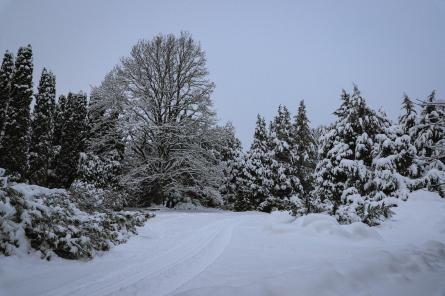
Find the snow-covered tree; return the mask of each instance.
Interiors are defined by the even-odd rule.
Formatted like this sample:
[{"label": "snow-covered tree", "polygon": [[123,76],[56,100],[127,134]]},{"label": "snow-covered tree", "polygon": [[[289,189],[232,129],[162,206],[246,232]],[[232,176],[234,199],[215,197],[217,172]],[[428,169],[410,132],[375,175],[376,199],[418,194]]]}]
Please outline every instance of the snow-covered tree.
[{"label": "snow-covered tree", "polygon": [[60,142],[62,134],[64,123],[66,116],[65,112],[67,107],[67,99],[65,95],[64,95],[59,96],[59,97],[55,107],[54,118],[54,133],[53,142],[54,146],[60,150]]},{"label": "snow-covered tree", "polygon": [[77,94],[69,93],[66,100],[66,109],[63,113],[63,127],[60,142],[60,151],[56,158],[56,164],[55,173],[58,179],[58,186],[62,186],[68,188],[77,176],[80,153],[85,151],[85,143],[88,130],[87,129],[87,99],[85,94],[81,93]]},{"label": "snow-covered tree", "polygon": [[251,210],[255,209],[270,196],[270,192],[273,186],[272,175],[272,168],[273,154],[270,150],[269,138],[264,118],[258,115],[252,144],[248,152],[246,153],[245,160],[241,159],[239,164],[244,164],[244,170],[242,167],[238,167],[239,172],[237,182],[238,192],[235,204],[235,210]]},{"label": "snow-covered tree", "polygon": [[128,204],[128,196],[120,181],[123,171],[123,160],[125,148],[124,132],[119,121],[122,112],[123,96],[121,90],[118,86],[116,71],[114,70],[107,74],[104,80],[99,86],[92,89],[88,109],[88,136],[86,140],[85,153],[81,153],[77,175],[76,179],[70,187],[71,191],[84,198],[82,202],[113,209],[120,209],[126,204]]},{"label": "snow-covered tree", "polygon": [[419,156],[436,161],[445,162],[445,155],[440,152],[440,150],[436,149],[439,146],[437,144],[445,138],[445,108],[435,104],[436,100],[436,93],[434,90],[422,105],[422,110],[417,125],[412,130],[413,138],[415,139],[415,143]]},{"label": "snow-covered tree", "polygon": [[14,69],[14,59],[13,54],[8,51],[5,52],[0,71],[0,146],[1,144],[3,135],[4,125],[6,121],[7,111],[9,103],[10,97],[11,81]]},{"label": "snow-covered tree", "polygon": [[87,151],[96,155],[109,158],[111,155],[113,159],[122,160],[125,146],[124,139],[124,132],[120,122],[120,116],[123,112],[123,106],[125,98],[120,87],[116,70],[114,70],[107,74],[100,86],[93,88],[91,93],[88,114],[88,119],[90,130],[87,143]]},{"label": "snow-covered tree", "polygon": [[309,197],[310,193],[313,189],[313,174],[315,169],[317,156],[316,147],[316,142],[312,131],[309,125],[310,122],[307,116],[304,101],[301,101],[296,115],[294,119],[292,134],[293,140],[293,169],[301,185],[301,191],[299,193],[301,199],[303,199],[307,211],[311,211],[310,206]]},{"label": "snow-covered tree", "polygon": [[417,121],[417,112],[415,108],[414,104],[409,97],[405,94],[403,99],[402,106],[402,113],[399,117],[399,124],[403,130],[404,134],[410,135],[411,131],[412,128],[416,125]]},{"label": "snow-covered tree", "polygon": [[250,187],[252,176],[248,172],[246,167],[247,159],[246,153],[240,153],[237,157],[232,160],[228,165],[225,172],[226,176],[223,184],[222,191],[225,206],[229,209],[233,209],[239,211],[255,209],[255,203],[253,202],[252,191]]},{"label": "snow-covered tree", "polygon": [[30,119],[30,105],[32,100],[33,88],[32,80],[33,68],[32,49],[29,44],[28,46],[19,48],[15,65],[15,69],[11,80],[10,99],[7,111],[7,117],[4,129],[4,135],[2,139],[0,152],[1,158],[0,167],[4,167],[12,177],[23,180],[27,174],[28,168],[29,131]]},{"label": "snow-covered tree", "polygon": [[342,95],[342,105],[335,113],[338,119],[334,124],[330,126],[326,133],[322,138],[322,144],[320,150],[320,161],[316,169],[316,186],[313,194],[314,198],[313,202],[316,209],[328,211],[335,215],[342,222],[362,221],[371,225],[378,224],[382,218],[390,215],[390,204],[385,197],[393,196],[395,191],[399,189],[397,181],[392,171],[387,168],[384,161],[376,161],[375,158],[383,158],[389,156],[380,148],[385,146],[385,141],[378,140],[385,134],[385,130],[389,127],[388,120],[367,106],[357,87],[354,87],[353,95],[349,96],[345,91]]},{"label": "snow-covered tree", "polygon": [[54,120],[53,118],[55,106],[55,76],[44,68],[42,72],[38,88],[38,93],[36,96],[36,104],[34,108],[33,117],[31,124],[31,143],[29,151],[29,177],[30,181],[36,184],[44,186],[48,186],[48,178],[51,162],[54,158],[53,142]]},{"label": "snow-covered tree", "polygon": [[287,198],[300,191],[300,183],[296,175],[293,163],[294,162],[293,147],[292,126],[289,112],[286,106],[279,105],[278,113],[270,124],[269,141],[270,150],[273,156],[273,161],[271,166],[272,172],[272,180],[275,184],[271,189],[271,195],[280,199]]},{"label": "snow-covered tree", "polygon": [[230,208],[232,207],[234,202],[235,202],[238,191],[238,184],[241,172],[243,169],[243,153],[240,140],[236,137],[234,128],[232,124],[228,123],[223,128],[224,135],[222,139],[223,140],[220,151],[220,157],[222,162],[223,176],[224,176],[220,190],[223,196],[225,205]]},{"label": "snow-covered tree", "polygon": [[162,202],[170,206],[182,200],[198,200],[214,191],[215,185],[221,182],[221,170],[214,166],[214,153],[206,147],[212,147],[214,139],[211,132],[215,119],[210,96],[215,86],[208,78],[205,54],[198,43],[187,33],[182,33],[179,37],[172,35],[159,35],[150,40],[142,40],[134,46],[129,57],[123,59],[117,70],[121,89],[125,96],[125,105],[123,118],[127,123],[127,146],[125,158],[128,170],[124,180],[137,189],[143,203]]},{"label": "snow-covered tree", "polygon": [[429,188],[429,190],[437,191],[441,196],[445,196],[445,111],[445,107],[437,102],[435,90],[433,91],[424,102],[421,103],[422,110],[419,117],[417,124],[410,129],[412,138],[417,149],[421,172],[423,179],[417,186]]},{"label": "snow-covered tree", "polygon": [[125,149],[124,134],[120,125],[119,121],[122,108],[123,95],[120,90],[116,85],[116,71],[111,71],[105,78],[101,85],[93,88],[91,93],[88,111],[88,136],[86,140],[85,153],[81,159],[79,174],[80,181],[87,183],[102,189],[112,189],[116,190],[120,187],[119,178],[122,173],[122,163]]}]

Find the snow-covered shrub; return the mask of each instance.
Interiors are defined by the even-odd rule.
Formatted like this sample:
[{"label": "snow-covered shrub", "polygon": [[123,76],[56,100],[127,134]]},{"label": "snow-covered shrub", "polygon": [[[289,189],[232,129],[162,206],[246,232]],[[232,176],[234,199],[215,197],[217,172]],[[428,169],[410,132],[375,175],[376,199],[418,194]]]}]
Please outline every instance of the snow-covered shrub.
[{"label": "snow-covered shrub", "polygon": [[119,182],[119,176],[121,169],[121,165],[119,160],[117,154],[110,153],[105,157],[101,157],[91,153],[81,153],[77,179],[71,185],[69,190],[73,198],[82,210],[85,210],[90,212],[99,209],[106,209],[121,210],[127,202],[126,199],[127,195]]},{"label": "snow-covered shrub", "polygon": [[91,212],[108,209],[115,210],[122,210],[126,203],[126,195],[124,191],[116,191],[108,189],[97,188],[94,184],[78,180],[76,180],[71,186],[69,190],[71,194],[71,199],[76,202],[80,209],[84,211]]},{"label": "snow-covered shrub", "polygon": [[14,207],[15,202],[19,197],[19,193],[10,189],[11,188],[7,188],[0,191],[0,253],[7,255],[13,254],[14,249],[20,246],[20,240],[23,235],[23,229],[16,226],[18,221],[19,222],[21,218],[16,216],[20,215],[17,211],[15,205]]},{"label": "snow-covered shrub", "polygon": [[101,157],[92,153],[80,153],[80,159],[78,173],[78,179],[84,183],[88,182],[98,188],[103,188],[118,189],[119,185],[118,177],[121,172],[121,164],[119,160],[117,153],[113,154],[109,154],[105,157]]},{"label": "snow-covered shrub", "polygon": [[445,198],[445,167],[440,168],[432,168],[426,169],[426,173],[423,177],[412,180],[411,179],[408,185],[407,185],[411,192],[412,191],[422,189],[426,189],[433,192],[437,192],[441,197]]},{"label": "snow-covered shrub", "polygon": [[294,216],[300,216],[304,213],[304,209],[302,201],[298,197],[285,198],[269,197],[259,205],[256,210],[260,211],[270,213],[274,211],[288,211]]},{"label": "snow-covered shrub", "polygon": [[4,188],[6,187],[8,182],[8,178],[5,174],[6,170],[2,168],[0,168],[0,188]]},{"label": "snow-covered shrub", "polygon": [[[151,215],[143,212],[120,212],[104,211],[88,213],[79,209],[75,202],[71,201],[71,196],[66,191],[58,190],[52,190],[36,186],[22,184],[19,188],[9,187],[4,190],[0,190],[0,254],[11,255],[19,252],[18,250],[29,252],[33,249],[39,251],[42,258],[50,259],[54,254],[67,259],[91,259],[97,252],[109,250],[112,246],[125,242],[132,233],[136,233],[136,226],[142,226]],[[36,193],[29,193],[29,189],[35,189],[38,187]]]},{"label": "snow-covered shrub", "polygon": [[362,222],[372,226],[378,225],[393,214],[391,210],[392,207],[397,206],[389,200],[383,198],[379,200],[370,200],[366,197],[364,197],[357,192],[355,188],[350,188],[345,190],[342,196],[342,203],[336,211],[335,217],[340,223],[347,224],[357,222]]}]

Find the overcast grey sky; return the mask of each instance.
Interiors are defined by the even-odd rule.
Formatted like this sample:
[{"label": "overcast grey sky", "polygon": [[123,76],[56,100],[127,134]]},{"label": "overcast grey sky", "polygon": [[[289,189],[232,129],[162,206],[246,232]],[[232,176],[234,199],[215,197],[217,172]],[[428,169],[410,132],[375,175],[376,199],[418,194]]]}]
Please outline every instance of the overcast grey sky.
[{"label": "overcast grey sky", "polygon": [[312,125],[326,124],[333,120],[332,112],[339,106],[339,95],[342,88],[350,90],[356,82],[371,106],[375,108],[382,106],[392,118],[398,117],[403,91],[415,99],[426,97],[432,89],[437,89],[440,98],[445,98],[445,0],[403,1],[242,1],[238,0],[210,1],[92,1],[15,1],[0,0],[0,50],[2,55],[7,48],[15,53],[19,46],[31,43],[33,47],[36,85],[42,67],[47,67],[57,75],[57,94],[81,90],[89,92],[91,85],[97,85],[122,56],[128,55],[132,46],[141,38],[149,39],[159,33],[178,33],[182,30],[191,32],[206,52],[211,79],[217,84],[213,99],[220,121],[232,121],[245,147],[250,143],[257,113],[263,114],[270,121],[279,104],[286,104],[294,114],[300,100],[304,98]]}]

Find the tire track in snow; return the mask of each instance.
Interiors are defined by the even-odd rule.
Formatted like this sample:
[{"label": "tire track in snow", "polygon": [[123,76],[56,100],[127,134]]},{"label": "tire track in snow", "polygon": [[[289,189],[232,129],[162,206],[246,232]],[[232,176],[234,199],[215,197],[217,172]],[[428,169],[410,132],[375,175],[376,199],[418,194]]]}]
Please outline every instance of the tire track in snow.
[{"label": "tire track in snow", "polygon": [[[126,266],[116,271],[111,271],[95,280],[84,283],[74,283],[68,287],[64,286],[52,291],[49,295],[87,295],[92,296],[115,295],[165,295],[172,292],[202,272],[219,257],[230,242],[232,235],[233,228],[240,222],[236,219],[231,218],[216,222],[196,230],[198,232],[193,235],[182,243],[174,247],[150,260],[143,260],[139,263]],[[151,243],[148,239],[147,243]]]}]

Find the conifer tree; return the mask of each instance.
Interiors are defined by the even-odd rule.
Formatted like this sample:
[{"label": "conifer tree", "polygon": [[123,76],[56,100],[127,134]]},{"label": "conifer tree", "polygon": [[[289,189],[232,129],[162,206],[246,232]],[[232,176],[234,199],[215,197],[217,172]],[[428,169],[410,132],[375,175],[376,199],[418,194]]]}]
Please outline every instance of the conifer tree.
[{"label": "conifer tree", "polygon": [[[344,222],[362,221],[371,225],[378,224],[380,220],[390,214],[390,204],[386,203],[386,197],[392,194],[399,189],[393,175],[385,166],[380,166],[381,162],[374,162],[374,156],[382,151],[374,148],[379,141],[380,135],[384,135],[389,122],[367,106],[356,85],[352,97],[343,92],[342,97],[342,105],[335,113],[339,119],[330,127],[322,138],[322,144],[320,150],[320,161],[317,166],[315,175],[316,179],[316,187],[314,193],[315,201],[322,201],[322,203],[315,206],[328,211],[335,215],[339,221]],[[382,157],[389,156],[382,153]]]},{"label": "conifer tree", "polygon": [[410,132],[412,128],[416,125],[417,117],[417,113],[414,105],[410,98],[405,94],[403,99],[402,106],[402,112],[403,112],[399,118],[399,124],[405,134],[410,135]]},{"label": "conifer tree", "polygon": [[249,151],[247,152],[245,162],[245,169],[241,171],[238,186],[239,190],[234,207],[237,210],[251,210],[255,209],[270,196],[270,192],[273,182],[271,179],[272,172],[271,171],[272,153],[269,149],[269,139],[264,118],[258,115],[252,144]]},{"label": "conifer tree", "polygon": [[125,149],[124,136],[119,123],[119,116],[122,112],[122,97],[119,90],[116,87],[116,76],[114,71],[111,71],[105,78],[101,85],[92,89],[88,110],[88,134],[85,145],[85,151],[80,159],[80,164],[75,186],[80,187],[87,187],[97,189],[109,190],[122,192],[122,188],[119,179],[122,173],[122,163]]},{"label": "conifer tree", "polygon": [[9,105],[10,95],[11,81],[14,69],[14,59],[13,54],[6,50],[2,63],[0,70],[0,146],[1,144],[3,135],[4,127],[6,119],[8,106]]},{"label": "conifer tree", "polygon": [[241,211],[244,210],[250,210],[255,209],[256,202],[255,202],[253,194],[250,188],[252,177],[248,172],[246,167],[247,159],[247,154],[242,152],[232,160],[228,162],[224,172],[225,178],[221,190],[224,200],[224,205],[229,209]]},{"label": "conifer tree", "polygon": [[443,108],[436,105],[436,92],[434,91],[428,96],[427,100],[423,104],[418,124],[412,129],[413,138],[415,139],[415,143],[419,156],[429,159],[433,159],[439,156],[437,159],[443,163],[445,162],[445,156],[439,157],[440,152],[436,149],[437,143],[445,138],[445,111]]},{"label": "conifer tree", "polygon": [[306,114],[306,108],[303,100],[301,101],[298,110],[297,114],[294,119],[292,136],[293,138],[293,168],[297,177],[301,184],[300,198],[304,199],[304,203],[307,211],[310,211],[309,195],[313,188],[313,174],[315,169],[317,153],[315,140],[312,131],[309,126],[309,121]]},{"label": "conifer tree", "polygon": [[121,147],[116,147],[122,145],[117,143],[121,138],[117,136],[117,120],[119,115],[117,110],[111,110],[105,106],[94,90],[91,94],[89,107],[88,110],[88,119],[89,133],[86,145],[88,151],[96,155],[105,156],[105,154],[116,153],[119,151],[118,155],[122,155]]},{"label": "conifer tree", "polygon": [[333,114],[337,116],[337,118],[342,118],[346,116],[351,106],[350,98],[350,94],[349,94],[343,89],[342,88],[341,97],[341,105]]},{"label": "conifer tree", "polygon": [[65,113],[67,104],[67,99],[65,95],[60,95],[55,105],[53,115],[53,129],[52,148],[52,152],[53,156],[50,162],[50,168],[48,174],[48,187],[57,187],[61,186],[60,180],[57,174],[58,169],[57,168],[61,146],[62,131],[64,126],[64,122],[66,117]]},{"label": "conifer tree", "polygon": [[28,160],[29,136],[30,114],[30,107],[33,92],[32,85],[33,64],[32,55],[32,49],[30,45],[19,48],[15,65],[15,69],[11,81],[10,100],[7,112],[7,118],[4,130],[4,136],[2,140],[1,155],[1,161],[0,166],[6,168],[10,175],[19,180],[24,180],[27,172]]},{"label": "conifer tree", "polygon": [[280,105],[278,109],[278,114],[270,124],[269,141],[270,150],[273,155],[273,160],[271,168],[272,170],[272,181],[275,183],[271,190],[272,195],[280,199],[288,198],[297,192],[300,192],[300,183],[296,175],[293,166],[293,140],[291,135],[292,129],[290,114],[286,107]]},{"label": "conifer tree", "polygon": [[81,93],[77,94],[69,93],[66,100],[66,108],[62,114],[63,124],[60,141],[60,151],[57,157],[56,164],[56,175],[59,179],[59,185],[68,188],[77,176],[80,153],[85,151],[85,145],[87,133],[87,99],[85,94]]},{"label": "conifer tree", "polygon": [[420,175],[423,177],[416,187],[419,188],[427,188],[433,191],[437,191],[441,196],[445,196],[445,188],[444,184],[445,178],[445,109],[437,104],[436,93],[434,90],[422,104],[422,110],[417,123],[411,130],[411,136],[417,149],[417,153],[420,165]]},{"label": "conifer tree", "polygon": [[48,185],[48,176],[50,168],[50,164],[53,159],[53,138],[55,99],[55,76],[44,68],[42,72],[38,88],[38,93],[36,96],[36,104],[34,108],[33,119],[31,125],[31,143],[29,151],[29,160],[30,164],[29,173],[29,178],[33,183],[44,186]]},{"label": "conifer tree", "polygon": [[60,146],[60,141],[61,139],[64,122],[66,116],[65,113],[67,104],[67,100],[66,96],[62,95],[60,96],[59,96],[58,100],[55,106],[54,117],[54,132],[53,143],[55,147]]},{"label": "conifer tree", "polygon": [[222,137],[222,142],[220,152],[224,178],[220,190],[224,199],[224,203],[228,208],[232,208],[238,194],[242,194],[241,191],[242,183],[240,179],[244,165],[243,161],[244,161],[242,149],[240,140],[236,137],[234,128],[232,124],[228,122],[222,129],[224,133]]}]

